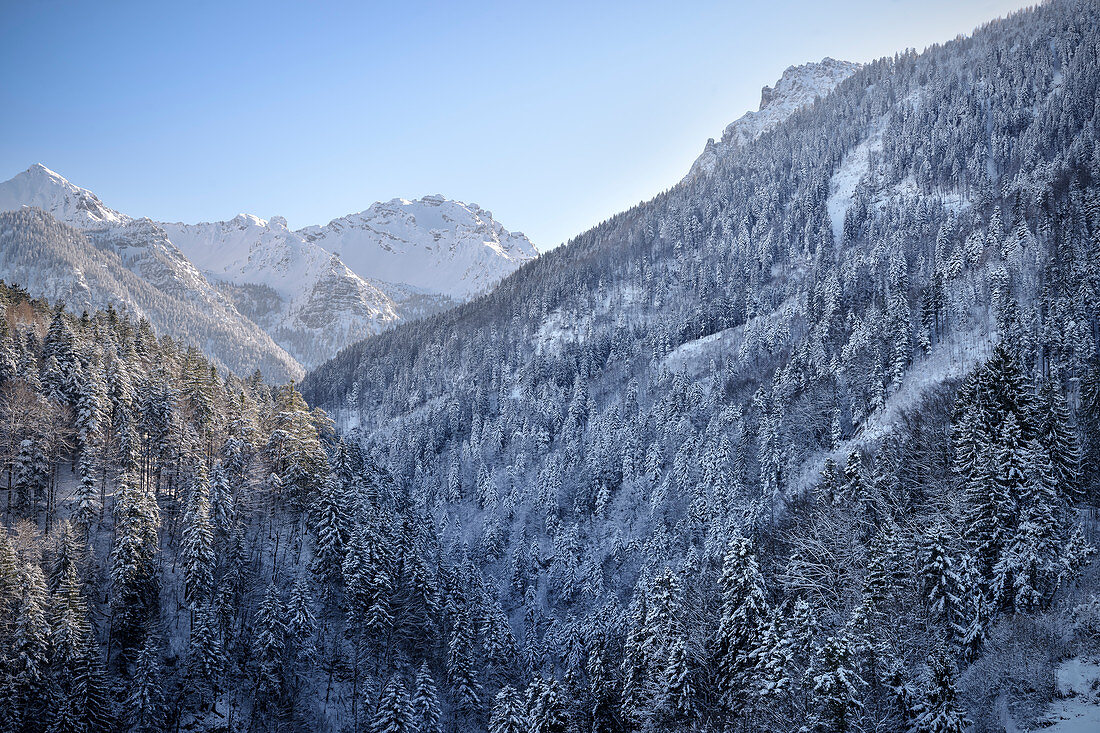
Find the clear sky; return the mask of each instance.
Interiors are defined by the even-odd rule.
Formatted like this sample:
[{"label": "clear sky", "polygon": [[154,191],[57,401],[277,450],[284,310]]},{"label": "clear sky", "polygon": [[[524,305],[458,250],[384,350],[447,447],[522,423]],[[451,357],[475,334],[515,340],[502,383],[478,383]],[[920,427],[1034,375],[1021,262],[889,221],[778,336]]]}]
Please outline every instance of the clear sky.
[{"label": "clear sky", "polygon": [[381,200],[436,193],[485,206],[506,228],[524,231],[543,251],[680,180],[708,138],[758,103],[761,85],[773,84],[787,66],[830,56],[859,62],[948,39],[1029,3],[1005,0],[785,0],[705,2],[447,2],[72,2],[0,0],[0,181],[38,161],[98,194],[109,207],[172,222],[228,219],[240,212],[286,216],[292,228],[323,223]]}]

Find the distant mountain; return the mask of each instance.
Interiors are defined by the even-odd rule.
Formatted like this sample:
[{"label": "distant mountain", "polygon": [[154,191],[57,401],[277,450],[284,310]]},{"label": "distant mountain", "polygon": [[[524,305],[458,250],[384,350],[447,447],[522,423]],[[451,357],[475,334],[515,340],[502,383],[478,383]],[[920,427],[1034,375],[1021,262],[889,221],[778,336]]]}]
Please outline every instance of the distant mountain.
[{"label": "distant mountain", "polygon": [[25,207],[38,207],[59,221],[80,228],[127,224],[131,218],[105,206],[94,193],[74,185],[58,174],[40,164],[36,164],[11,179],[0,184],[0,211],[16,210]]},{"label": "distant mountain", "polygon": [[169,335],[182,342],[209,350],[218,365],[244,375],[258,369],[275,381],[301,378],[302,366],[250,319],[243,317],[226,297],[217,291],[184,259],[177,259],[162,230],[147,220],[130,221],[116,229],[82,231],[35,207],[0,213],[0,276],[10,284],[18,284],[33,295],[64,302],[71,311],[103,309],[112,304],[138,318],[146,318],[160,335]]},{"label": "distant mountain", "polygon": [[523,263],[537,256],[537,250],[524,234],[506,231],[488,212],[474,204],[466,204],[435,195],[416,200],[394,199],[385,203],[377,203],[364,211],[334,220],[324,227],[308,227],[298,232],[310,241],[336,253],[354,270],[385,281],[403,283],[426,292],[440,294],[463,300],[487,290]]},{"label": "distant mountain", "polygon": [[[387,293],[377,283],[360,277],[343,263],[339,257],[289,231],[281,216],[268,221],[243,213],[230,221],[198,224],[166,223],[161,225],[188,256],[233,302],[308,368],[348,345],[391,325],[405,317],[399,292]],[[450,302],[440,298],[439,308]]]},{"label": "distant mountain", "polygon": [[[324,225],[291,232],[282,216],[266,220],[244,213],[229,221],[193,224],[156,222],[133,218],[107,207],[93,192],[78,187],[40,164],[0,184],[0,211],[35,207],[84,232],[95,245],[116,252],[128,269],[166,294],[236,312],[232,319],[252,321],[293,357],[292,375],[319,364],[345,346],[405,320],[441,310],[488,289],[538,252],[524,235],[507,231],[484,209],[434,196],[415,201],[396,199]],[[219,347],[211,344],[210,351],[219,359]],[[40,295],[62,297],[55,290]]]},{"label": "distant mountain", "polygon": [[763,86],[759,110],[751,111],[729,124],[724,130],[720,141],[708,140],[703,152],[692,166],[687,179],[713,172],[717,159],[743,146],[778,126],[795,112],[813,103],[815,99],[826,95],[839,84],[861,68],[860,64],[826,57],[820,62],[788,67],[774,87]]}]

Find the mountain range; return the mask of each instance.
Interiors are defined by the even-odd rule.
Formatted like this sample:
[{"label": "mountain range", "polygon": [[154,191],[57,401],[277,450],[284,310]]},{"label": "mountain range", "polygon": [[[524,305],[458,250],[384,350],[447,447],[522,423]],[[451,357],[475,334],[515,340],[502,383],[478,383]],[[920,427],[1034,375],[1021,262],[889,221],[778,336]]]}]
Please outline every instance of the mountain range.
[{"label": "mountain range", "polygon": [[[150,320],[160,333],[187,339],[208,350],[216,361],[238,373],[260,368],[276,381],[298,377],[351,343],[398,323],[446,308],[484,291],[538,253],[526,236],[507,231],[485,209],[435,195],[416,200],[395,199],[319,226],[292,231],[281,216],[266,220],[244,213],[229,221],[192,224],[161,222],[128,216],[106,206],[95,194],[74,184],[40,164],[0,184],[0,212],[36,207],[71,232],[31,217],[8,217],[6,231],[12,235],[4,261],[21,261],[0,271],[1,276],[28,289],[32,295],[66,299],[72,307],[103,307],[110,301]],[[63,238],[66,256],[59,256],[58,243],[19,235],[15,226],[30,222]],[[80,260],[99,261],[112,275],[109,284],[69,261],[78,251]],[[157,298],[169,299],[171,307],[152,307]],[[29,248],[24,258],[13,248],[18,243]],[[143,285],[120,272],[131,272]]]}]

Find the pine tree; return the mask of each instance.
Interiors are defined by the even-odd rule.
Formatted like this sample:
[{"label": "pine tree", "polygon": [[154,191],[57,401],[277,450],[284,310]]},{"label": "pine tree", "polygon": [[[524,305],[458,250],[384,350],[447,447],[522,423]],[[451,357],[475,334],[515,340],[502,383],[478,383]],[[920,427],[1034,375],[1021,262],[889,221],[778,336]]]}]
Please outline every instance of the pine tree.
[{"label": "pine tree", "polygon": [[284,661],[286,629],[283,606],[278,588],[273,582],[268,588],[255,617],[255,633],[253,641],[253,652],[257,665],[257,701],[266,708],[276,705],[284,690]]},{"label": "pine tree", "polygon": [[398,675],[394,675],[385,687],[371,726],[372,733],[413,733],[417,730],[412,721],[407,693]]},{"label": "pine tree", "polygon": [[1018,526],[994,569],[994,594],[999,603],[1019,611],[1033,612],[1045,607],[1053,597],[1062,573],[1066,532],[1057,507],[1060,501],[1055,492],[1047,459],[1047,470],[1025,481],[1019,500],[1020,510]]},{"label": "pine tree", "polygon": [[896,659],[886,677],[886,684],[889,691],[890,716],[887,721],[893,730],[904,731],[910,731],[914,730],[916,720],[924,710],[923,704],[918,700],[910,682],[905,665]]},{"label": "pine tree", "polygon": [[54,599],[54,617],[51,633],[52,658],[50,666],[53,671],[51,712],[49,725],[50,731],[105,731],[109,729],[111,712],[105,690],[105,674],[92,633],[87,603],[83,596],[75,567],[69,564]]},{"label": "pine tree", "polygon": [[217,691],[223,664],[223,650],[217,627],[218,623],[216,612],[212,606],[204,605],[194,610],[188,652],[188,674],[191,685],[198,694],[200,706],[209,690]]},{"label": "pine tree", "polygon": [[898,528],[893,519],[887,517],[879,525],[878,532],[872,540],[868,549],[864,587],[864,598],[870,608],[874,609],[876,613],[885,614],[889,612],[889,607],[905,580],[901,546],[898,536]]},{"label": "pine tree", "polygon": [[452,619],[452,628],[448,645],[448,673],[451,684],[452,698],[457,709],[467,715],[473,715],[480,709],[482,689],[477,679],[477,667],[474,655],[474,635],[467,609],[462,608],[457,611]]},{"label": "pine tree", "polygon": [[418,671],[415,682],[415,689],[411,705],[412,719],[418,733],[441,733],[441,715],[436,685],[426,662],[424,662]]},{"label": "pine tree", "polygon": [[646,620],[647,615],[646,590],[641,582],[636,587],[627,618],[625,631],[626,637],[623,650],[622,669],[622,705],[623,717],[629,720],[635,720],[643,716],[647,693],[648,669],[647,655],[648,643]]},{"label": "pine tree", "polygon": [[930,662],[931,676],[931,687],[921,713],[915,721],[914,730],[920,733],[964,733],[970,723],[958,706],[955,685],[956,674],[953,662],[945,654],[937,653]]},{"label": "pine tree", "polygon": [[774,613],[762,632],[756,653],[758,661],[756,672],[758,694],[764,699],[780,697],[786,693],[792,685],[791,675],[794,667],[794,640],[792,636],[793,629],[784,625],[781,620],[789,608],[784,606]]},{"label": "pine tree", "polygon": [[142,630],[157,612],[159,596],[155,562],[159,546],[158,532],[159,512],[154,499],[141,490],[127,472],[122,478],[115,507],[115,536],[110,559],[110,572],[111,588],[110,603],[114,621],[113,628],[123,650],[131,649],[140,642]]},{"label": "pine tree", "polygon": [[180,557],[183,566],[185,599],[192,609],[207,601],[212,596],[216,558],[213,545],[213,524],[210,517],[210,487],[205,467],[200,461],[193,474],[184,515]]},{"label": "pine tree", "polygon": [[50,629],[47,614],[47,592],[45,580],[40,568],[36,564],[28,563],[22,567],[19,576],[21,590],[18,602],[14,610],[14,627],[11,631],[11,657],[8,669],[11,678],[12,730],[26,730],[35,725],[40,725],[45,718],[45,708],[49,700],[48,659]]},{"label": "pine tree", "polygon": [[673,728],[683,723],[688,723],[696,719],[695,684],[693,678],[693,672],[683,639],[677,636],[672,643],[656,697],[655,705],[657,712],[657,719],[665,729]]},{"label": "pine tree", "polygon": [[276,472],[292,491],[292,499],[298,507],[308,506],[323,482],[328,466],[310,410],[295,385],[291,383],[277,390],[276,412],[267,447]]},{"label": "pine tree", "polygon": [[530,729],[521,698],[518,692],[512,686],[504,686],[496,695],[493,705],[488,729],[490,733],[527,733]]},{"label": "pine tree", "polygon": [[311,567],[320,582],[326,597],[331,597],[340,587],[343,582],[342,570],[345,557],[345,551],[350,539],[349,533],[351,524],[345,491],[336,475],[329,475],[323,484],[318,499],[313,508],[313,520],[311,527],[314,534],[314,560]]},{"label": "pine tree", "polygon": [[749,541],[741,536],[731,540],[724,562],[720,584],[722,599],[717,637],[717,668],[719,693],[723,706],[734,716],[738,715],[755,685],[755,673],[759,659],[757,653],[767,614],[763,580]]},{"label": "pine tree", "polygon": [[387,544],[380,531],[366,521],[357,527],[348,546],[342,567],[342,573],[346,587],[345,596],[348,626],[373,639],[382,639],[392,627],[393,562]]},{"label": "pine tree", "polygon": [[237,510],[236,501],[230,479],[230,470],[220,461],[215,463],[210,475],[210,514],[217,542],[224,542],[230,535],[236,522]]},{"label": "pine tree", "polygon": [[936,525],[923,537],[921,547],[921,579],[924,599],[933,617],[941,621],[948,640],[955,641],[962,639],[966,633],[966,621],[963,609],[963,600],[965,589],[962,577],[957,570],[955,561],[951,554],[945,529],[940,525]]},{"label": "pine tree", "polygon": [[313,638],[316,628],[316,619],[313,609],[313,601],[304,578],[299,578],[293,587],[289,598],[287,612],[289,636],[293,642],[295,654],[298,658],[307,662],[312,659],[315,653]]},{"label": "pine tree", "polygon": [[529,685],[527,693],[528,701],[528,730],[532,733],[566,733],[569,727],[569,718],[562,695],[561,686],[556,679],[538,678]]},{"label": "pine tree", "polygon": [[680,599],[681,594],[678,582],[670,569],[666,568],[652,583],[645,622],[644,654],[646,667],[652,675],[665,667],[676,639],[681,635],[680,618],[681,614]]},{"label": "pine tree", "polygon": [[847,638],[840,636],[829,636],[819,650],[819,661],[809,673],[813,682],[813,690],[818,709],[817,726],[819,730],[834,733],[845,733],[853,728],[853,720],[862,708],[859,691],[862,681],[856,672],[853,651]]},{"label": "pine tree", "polygon": [[1080,483],[1082,455],[1076,428],[1072,421],[1067,401],[1055,379],[1051,378],[1044,382],[1040,395],[1039,442],[1050,462],[1053,483],[1060,497],[1070,505],[1078,503],[1083,497]]},{"label": "pine tree", "polygon": [[89,455],[90,450],[86,448],[81,454],[79,467],[80,481],[74,498],[75,504],[73,515],[74,522],[79,525],[83,536],[88,538],[91,525],[99,515],[101,508],[99,504],[99,493],[95,476],[94,459]]},{"label": "pine tree", "polygon": [[159,641],[151,634],[146,639],[136,659],[133,676],[128,685],[128,691],[124,699],[123,720],[128,730],[137,733],[155,733],[163,729],[165,717],[165,706]]}]

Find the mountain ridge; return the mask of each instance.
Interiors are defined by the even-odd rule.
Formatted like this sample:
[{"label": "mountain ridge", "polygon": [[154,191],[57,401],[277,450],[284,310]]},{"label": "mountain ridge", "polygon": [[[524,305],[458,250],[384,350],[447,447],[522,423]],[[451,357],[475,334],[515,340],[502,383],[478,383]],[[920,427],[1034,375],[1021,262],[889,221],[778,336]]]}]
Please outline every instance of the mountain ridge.
[{"label": "mountain ridge", "polygon": [[[283,216],[266,219],[243,213],[227,221],[190,224],[136,219],[106,206],[93,192],[79,187],[40,163],[0,184],[0,211],[35,205],[62,222],[83,230],[98,244],[115,248],[130,269],[177,294],[190,287],[195,297],[227,305],[233,296],[259,326],[270,334],[304,367],[314,366],[349,344],[405,320],[440,310],[485,291],[518,266],[538,253],[523,234],[508,231],[479,206],[449,200],[438,194],[417,199],[394,199],[322,225],[290,231]],[[336,244],[359,264],[354,270],[336,253]],[[381,271],[364,274],[363,267]]]}]

